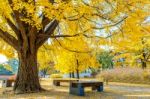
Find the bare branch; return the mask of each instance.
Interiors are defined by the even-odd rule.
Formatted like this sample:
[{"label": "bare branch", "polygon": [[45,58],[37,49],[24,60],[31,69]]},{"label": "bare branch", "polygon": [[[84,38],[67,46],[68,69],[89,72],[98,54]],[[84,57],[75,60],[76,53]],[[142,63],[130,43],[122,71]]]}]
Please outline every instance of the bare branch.
[{"label": "bare branch", "polygon": [[81,34],[68,35],[51,35],[43,34],[39,34],[39,37],[46,37],[55,38],[68,37],[75,37],[80,35]]},{"label": "bare branch", "polygon": [[63,46],[59,41],[59,39],[58,41],[55,37],[55,39],[62,48],[68,51],[78,53],[90,53],[92,51],[84,51],[86,52],[82,51],[79,51],[73,50]]},{"label": "bare branch", "polygon": [[[63,18],[69,21],[76,21],[84,17],[84,14],[79,17],[75,18],[72,17],[76,17],[75,16],[65,17]],[[75,15],[77,16],[79,15]]]},{"label": "bare branch", "polygon": [[[101,38],[101,39],[104,39],[104,38],[109,38],[110,36],[107,37],[101,37],[101,36],[91,36],[86,34],[81,34],[82,33],[74,34],[74,35],[53,35],[51,36],[51,35],[42,34],[38,36],[44,37],[43,36],[50,37],[50,38],[72,38],[72,37],[82,36],[83,35],[84,37],[87,37],[87,38]],[[112,36],[112,35],[111,36]]]},{"label": "bare branch", "polygon": [[85,34],[83,34],[84,37],[89,38],[97,38],[104,39],[106,37],[96,36],[92,36]]},{"label": "bare branch", "polygon": [[103,29],[112,27],[122,23],[127,17],[128,16],[125,17],[119,21],[113,24],[108,25],[101,27],[95,27],[95,26],[88,29],[84,30],[84,33],[92,29],[96,29],[94,30],[99,29]]}]

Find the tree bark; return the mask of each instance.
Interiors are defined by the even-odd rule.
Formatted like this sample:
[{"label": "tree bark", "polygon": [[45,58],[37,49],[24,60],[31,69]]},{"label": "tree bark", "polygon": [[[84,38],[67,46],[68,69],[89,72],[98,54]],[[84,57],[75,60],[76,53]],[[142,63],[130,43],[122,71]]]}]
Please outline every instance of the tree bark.
[{"label": "tree bark", "polygon": [[78,59],[76,60],[77,64],[76,72],[77,74],[77,79],[80,79],[79,72],[79,63]]},{"label": "tree bark", "polygon": [[146,60],[146,55],[143,51],[143,58],[145,59],[141,59],[142,65],[142,69],[146,69],[147,65]]},{"label": "tree bark", "polygon": [[43,90],[42,89],[39,82],[38,74],[37,59],[37,51],[36,51],[33,53],[32,53],[29,51],[28,50],[26,54],[25,55],[23,51],[19,51],[21,52],[18,52],[19,62],[20,60],[20,65],[19,67],[17,76],[16,81],[14,87],[14,92],[17,94],[25,93],[36,92]]},{"label": "tree bark", "polygon": [[47,72],[47,70],[44,70],[43,73],[45,75],[43,75],[45,79]]},{"label": "tree bark", "polygon": [[80,79],[79,70],[77,69],[76,71],[77,75],[77,79]]},{"label": "tree bark", "polygon": [[[146,69],[147,66],[146,61],[146,55],[145,48],[143,48],[142,53],[143,59],[141,59],[142,65],[142,69]],[[143,37],[142,39],[142,45],[146,44],[145,43],[145,41]]]},{"label": "tree bark", "polygon": [[147,65],[145,61],[144,60],[140,61],[142,62],[142,69],[146,69]]},{"label": "tree bark", "polygon": [[[1,29],[0,30],[0,38],[1,38],[10,45],[18,52],[19,64],[20,65],[18,71],[17,77],[15,82],[14,89],[13,89],[15,93],[27,93],[41,91],[42,89],[39,82],[38,72],[37,61],[37,50],[47,41],[49,37],[44,36],[40,36],[40,34],[43,34],[51,36],[54,32],[59,23],[60,22],[55,19],[51,20],[47,19],[43,13],[42,16],[44,17],[42,21],[42,26],[43,26],[41,30],[37,30],[37,28],[21,20],[23,16],[24,17],[27,17],[26,13],[19,12],[18,10],[14,10],[13,7],[14,7],[13,0],[8,0],[8,2],[12,11],[10,15],[12,16],[9,20],[6,16],[6,19],[7,23],[12,30],[13,30],[16,35],[16,37]],[[28,3],[28,0],[24,0],[22,1]],[[51,0],[51,2],[52,4],[54,0]],[[35,5],[35,0],[33,2]],[[36,9],[35,10],[36,12]],[[5,16],[4,17],[5,19]]]},{"label": "tree bark", "polygon": [[71,73],[69,73],[69,77],[71,78]]},{"label": "tree bark", "polygon": [[72,78],[75,78],[74,72],[72,72]]}]

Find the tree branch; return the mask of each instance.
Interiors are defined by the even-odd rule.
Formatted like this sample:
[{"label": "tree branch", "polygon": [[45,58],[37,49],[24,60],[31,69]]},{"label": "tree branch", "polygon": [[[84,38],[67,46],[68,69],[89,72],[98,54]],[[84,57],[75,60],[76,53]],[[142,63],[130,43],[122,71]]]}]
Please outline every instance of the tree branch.
[{"label": "tree branch", "polygon": [[20,19],[20,13],[18,11],[14,11],[11,5],[12,5],[13,1],[12,3],[12,0],[8,0],[9,4],[12,9],[15,20],[18,28],[21,32],[20,31],[23,41],[23,49],[27,49],[28,47],[28,40],[25,28],[22,21]]},{"label": "tree branch", "polygon": [[93,35],[92,36],[87,34],[77,33],[79,34],[69,35],[52,35],[40,34],[37,36],[42,37],[56,38],[70,38],[79,36],[83,36],[89,38],[96,38],[105,39],[106,37],[106,39],[116,34],[112,34],[105,37]]},{"label": "tree branch", "polygon": [[50,32],[54,29],[55,31],[56,26],[57,28],[58,22],[57,20],[53,20],[50,25],[49,23],[47,27],[44,28],[46,28],[44,32],[44,33],[49,35],[53,33],[54,32]]},{"label": "tree branch", "polygon": [[43,15],[42,24],[44,30],[45,28],[50,22],[49,18],[48,18],[44,16]]},{"label": "tree branch", "polygon": [[92,51],[84,51],[86,52],[82,51],[79,51],[73,50],[63,46],[62,45],[59,41],[59,39],[58,41],[55,37],[55,39],[62,48],[71,52],[80,53],[90,53]]},{"label": "tree branch", "polygon": [[20,41],[20,39],[21,35],[20,32],[16,26],[12,23],[10,19],[6,18],[7,22],[10,27],[15,33],[19,41]]},{"label": "tree branch", "polygon": [[68,35],[51,35],[43,34],[39,34],[39,37],[44,37],[55,38],[68,37],[75,37],[80,35],[81,34]]},{"label": "tree branch", "polygon": [[122,23],[127,17],[128,16],[125,17],[119,21],[115,23],[101,27],[95,27],[95,26],[90,28],[83,31],[84,33],[92,29],[96,29],[94,30],[99,29],[103,29],[112,27]]},{"label": "tree branch", "polygon": [[18,40],[7,32],[4,32],[1,28],[0,31],[0,36],[3,40],[14,48],[14,49],[19,50],[19,47]]},{"label": "tree branch", "polygon": [[13,13],[16,23],[19,28],[19,29],[21,32],[21,34],[22,32],[24,37],[25,29],[21,20],[20,19],[19,15],[20,17],[20,15],[18,11],[14,11],[11,5],[12,5],[13,1],[12,3],[12,0],[8,0],[11,8],[12,8]]},{"label": "tree branch", "polygon": [[52,22],[47,28],[45,32],[40,34],[41,33],[38,34],[36,44],[37,48],[39,48],[44,42],[45,44],[45,41],[50,37],[48,36],[39,36],[44,34],[47,35],[52,35],[54,32],[59,23],[57,20],[56,20],[52,21]]}]

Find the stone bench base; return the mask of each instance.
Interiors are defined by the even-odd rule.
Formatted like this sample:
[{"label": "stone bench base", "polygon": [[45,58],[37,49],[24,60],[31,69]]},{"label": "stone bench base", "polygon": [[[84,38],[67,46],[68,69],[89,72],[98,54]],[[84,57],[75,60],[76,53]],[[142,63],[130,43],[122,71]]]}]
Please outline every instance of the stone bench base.
[{"label": "stone bench base", "polygon": [[70,85],[69,93],[75,95],[82,96],[86,95],[85,94],[84,88],[87,87],[92,87],[92,90],[97,90],[98,92],[102,92],[103,90],[103,83],[102,82],[100,83],[95,84],[94,82],[88,83],[90,82],[86,83],[85,82],[83,83],[78,82],[80,83],[73,83],[73,81]]}]

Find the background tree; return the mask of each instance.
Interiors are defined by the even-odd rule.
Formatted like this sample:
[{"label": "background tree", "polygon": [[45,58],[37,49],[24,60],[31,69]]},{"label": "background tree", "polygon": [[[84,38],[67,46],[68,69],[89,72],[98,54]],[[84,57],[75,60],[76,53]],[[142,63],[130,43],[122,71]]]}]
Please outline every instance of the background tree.
[{"label": "background tree", "polygon": [[[79,79],[80,78],[79,73],[84,71],[90,68],[95,68],[95,70],[98,66],[98,64],[95,56],[92,52],[92,50],[88,44],[83,37],[77,37],[75,38],[71,38],[57,42],[54,42],[55,46],[57,44],[61,44],[61,46],[59,46],[55,49],[57,49],[55,52],[56,56],[55,63],[56,65],[55,66],[56,70],[58,70],[63,73],[74,73],[72,74],[76,73],[77,75],[76,77]],[[79,45],[74,45],[77,44]]]},{"label": "background tree", "polygon": [[[124,28],[123,31],[124,31],[123,34],[118,34],[113,37],[113,40],[112,45],[114,46],[114,50],[115,52],[119,52],[122,54],[115,56],[116,60],[120,58],[124,58],[126,63],[129,65],[127,66],[139,66],[143,68],[144,70],[147,66],[147,64],[150,57],[150,42],[149,44],[150,35],[149,31],[146,29],[150,26],[149,25],[145,25],[143,24],[142,23],[144,22],[138,23],[137,24],[137,26],[131,27],[131,26],[136,23],[136,20],[135,23],[134,22],[132,23],[127,23],[130,27],[130,28]],[[139,27],[138,24],[140,24],[142,24],[141,28],[141,25]],[[118,43],[118,38],[120,38],[119,41]],[[132,29],[134,28],[136,27],[136,29]]]},{"label": "background tree", "polygon": [[16,57],[16,53],[14,49],[12,48],[14,47],[12,47],[5,42],[1,39],[0,40],[1,44],[0,42],[0,54],[4,55],[4,57],[5,55],[8,60],[13,58]]},{"label": "background tree", "polygon": [[113,57],[114,57],[110,52],[104,51],[106,52],[101,52],[100,55],[99,53],[97,57],[99,58],[97,58],[99,62],[102,66],[100,67],[103,69],[109,69],[113,68],[114,64],[113,61]]},{"label": "background tree", "polygon": [[46,74],[50,74],[54,72],[55,71],[54,68],[54,60],[53,53],[51,49],[51,46],[47,44],[43,44],[45,45],[39,49],[38,56],[39,70],[42,74],[44,78],[46,75]]},{"label": "background tree", "polygon": [[55,65],[56,70],[58,70],[63,73],[69,73],[67,74],[71,73],[75,73],[78,75],[76,76],[79,80],[80,76],[79,78],[79,73],[84,71],[90,68],[90,67],[92,68],[96,68],[94,69],[98,68],[98,66],[96,62],[96,58],[91,55],[90,55],[87,53],[79,53],[81,54],[72,52],[64,51],[66,52],[62,51],[64,52],[60,51],[63,53],[59,55],[57,60],[56,63],[56,67]]},{"label": "background tree", "polygon": [[14,58],[10,59],[5,63],[11,67],[11,71],[15,74],[17,74],[18,69],[19,65],[19,63],[18,59]]}]

